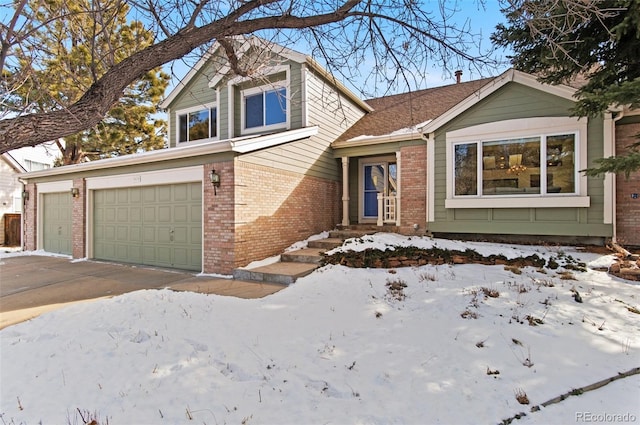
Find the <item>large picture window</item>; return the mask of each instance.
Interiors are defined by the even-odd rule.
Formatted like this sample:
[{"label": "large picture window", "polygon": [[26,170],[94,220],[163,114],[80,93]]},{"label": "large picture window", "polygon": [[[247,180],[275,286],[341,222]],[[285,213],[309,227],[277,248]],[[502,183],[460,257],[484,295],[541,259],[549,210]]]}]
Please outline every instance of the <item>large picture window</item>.
[{"label": "large picture window", "polygon": [[249,132],[270,130],[284,128],[287,126],[287,90],[285,86],[275,87],[272,85],[242,91],[242,100],[243,104],[242,115],[243,132]]},{"label": "large picture window", "polygon": [[213,138],[217,138],[217,107],[212,107],[204,109],[191,111],[183,113],[178,113],[178,142],[180,143]]},{"label": "large picture window", "polygon": [[477,142],[454,144],[454,197],[472,196],[477,197],[492,196],[519,196],[526,195],[551,196],[576,193],[576,133],[566,133]]}]

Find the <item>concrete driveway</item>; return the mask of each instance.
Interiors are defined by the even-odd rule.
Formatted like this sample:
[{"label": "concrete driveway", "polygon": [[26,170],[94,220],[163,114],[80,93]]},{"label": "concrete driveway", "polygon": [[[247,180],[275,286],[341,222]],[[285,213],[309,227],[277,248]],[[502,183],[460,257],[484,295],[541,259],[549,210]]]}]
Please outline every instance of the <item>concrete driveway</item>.
[{"label": "concrete driveway", "polygon": [[44,312],[59,308],[72,303],[103,298],[143,289],[153,289],[168,288],[179,291],[185,291],[232,296],[243,298],[260,298],[283,289],[282,285],[251,282],[197,275],[188,272],[101,262],[88,260],[78,261],[60,257],[29,255],[0,257],[0,329],[13,324],[32,318]]}]

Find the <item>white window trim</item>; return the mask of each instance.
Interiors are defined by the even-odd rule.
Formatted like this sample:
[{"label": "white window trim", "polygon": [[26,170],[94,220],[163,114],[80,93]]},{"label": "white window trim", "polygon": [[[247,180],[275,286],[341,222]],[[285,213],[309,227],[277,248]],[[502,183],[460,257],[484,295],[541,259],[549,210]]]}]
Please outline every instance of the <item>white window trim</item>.
[{"label": "white window trim", "polygon": [[[290,90],[288,78],[285,80],[279,81],[264,85],[243,90],[240,91],[241,115],[241,135],[253,134],[258,133],[262,133],[270,131],[290,128],[290,118],[291,114],[290,105]],[[283,88],[286,90],[285,103],[286,112],[285,117],[285,122],[281,123],[260,126],[256,127],[246,128],[245,115],[245,97],[270,91],[282,89]]]},{"label": "white window trim", "polygon": [[[587,118],[559,117],[537,117],[531,118],[499,121],[464,128],[446,133],[446,191],[445,208],[538,208],[561,207],[590,207],[590,199],[587,195],[587,177],[578,171],[587,167]],[[463,143],[481,143],[487,141],[513,139],[523,137],[546,136],[571,133],[576,134],[575,159],[575,194],[535,194],[502,196],[498,195],[484,195],[454,196],[454,146]],[[478,170],[481,170],[481,154],[479,160]]]},{"label": "white window trim", "polygon": [[[175,112],[175,125],[176,129],[175,134],[175,146],[183,146],[187,145],[196,144],[218,140],[220,136],[220,109],[217,102],[209,103],[197,106],[181,109]],[[204,110],[210,111],[211,108],[216,108],[216,130],[217,136],[193,141],[180,142],[179,138],[180,136],[180,126],[179,119],[180,115],[184,115],[189,113],[196,112]]]}]

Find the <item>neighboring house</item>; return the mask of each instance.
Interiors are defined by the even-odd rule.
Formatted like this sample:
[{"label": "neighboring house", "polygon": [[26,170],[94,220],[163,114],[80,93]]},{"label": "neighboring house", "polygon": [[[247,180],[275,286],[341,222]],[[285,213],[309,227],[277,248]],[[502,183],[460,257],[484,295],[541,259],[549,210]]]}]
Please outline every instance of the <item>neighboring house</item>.
[{"label": "neighboring house", "polygon": [[43,170],[52,168],[56,156],[60,152],[55,144],[44,144],[39,146],[16,149],[1,155],[0,164],[0,245],[15,246],[21,246],[21,217],[23,202],[23,184],[20,179],[25,172]]},{"label": "neighboring house", "polygon": [[542,85],[531,76],[511,70],[497,77],[371,100],[363,102],[307,56],[251,37],[238,47],[242,68],[251,70],[251,77],[237,77],[226,63],[226,56],[216,44],[162,103],[169,116],[169,149],[27,173],[28,196],[25,247],[84,257],[226,274],[255,260],[278,254],[291,243],[336,226],[368,225],[409,234],[435,234],[523,240],[601,243],[616,237],[629,242],[638,237],[637,222],[616,235],[615,178],[586,178],[579,172],[597,158],[616,153],[614,129],[638,126],[636,116],[627,115],[615,123],[612,115],[582,120],[570,116],[574,88]]},{"label": "neighboring house", "polygon": [[22,210],[22,198],[23,186],[19,179],[20,175],[26,171],[9,153],[5,153],[0,156],[0,246],[19,246],[21,241],[20,235],[21,225],[20,215]]}]

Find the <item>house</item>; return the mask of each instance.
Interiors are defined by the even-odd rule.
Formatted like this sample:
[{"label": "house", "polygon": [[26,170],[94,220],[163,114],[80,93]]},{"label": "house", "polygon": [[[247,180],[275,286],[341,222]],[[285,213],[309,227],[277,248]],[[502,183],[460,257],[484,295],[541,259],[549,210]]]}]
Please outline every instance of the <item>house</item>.
[{"label": "house", "polygon": [[[409,234],[463,235],[523,240],[602,243],[614,237],[637,244],[638,223],[616,220],[616,187],[625,187],[613,178],[586,178],[579,172],[595,159],[615,153],[618,130],[630,135],[638,129],[637,115],[617,113],[582,120],[569,115],[574,88],[542,85],[528,75],[510,69],[500,76],[366,101],[361,100],[310,57],[256,38],[240,39],[236,47],[245,76],[236,76],[219,44],[214,46],[163,101],[169,117],[169,148],[25,174],[29,196],[25,206],[25,250],[41,249],[74,256],[226,274],[255,260],[278,254],[291,243],[337,226],[367,225]],[[625,212],[639,206],[634,200]],[[636,184],[622,190],[637,190]]]},{"label": "house", "polygon": [[20,236],[21,224],[22,196],[22,184],[19,180],[20,175],[26,171],[8,152],[0,155],[0,246],[19,246],[21,241]]},{"label": "house", "polygon": [[60,152],[56,147],[45,144],[40,146],[16,149],[0,155],[0,245],[9,246],[21,246],[21,215],[23,203],[23,184],[21,180],[22,173],[51,168],[55,159],[55,151]]}]

